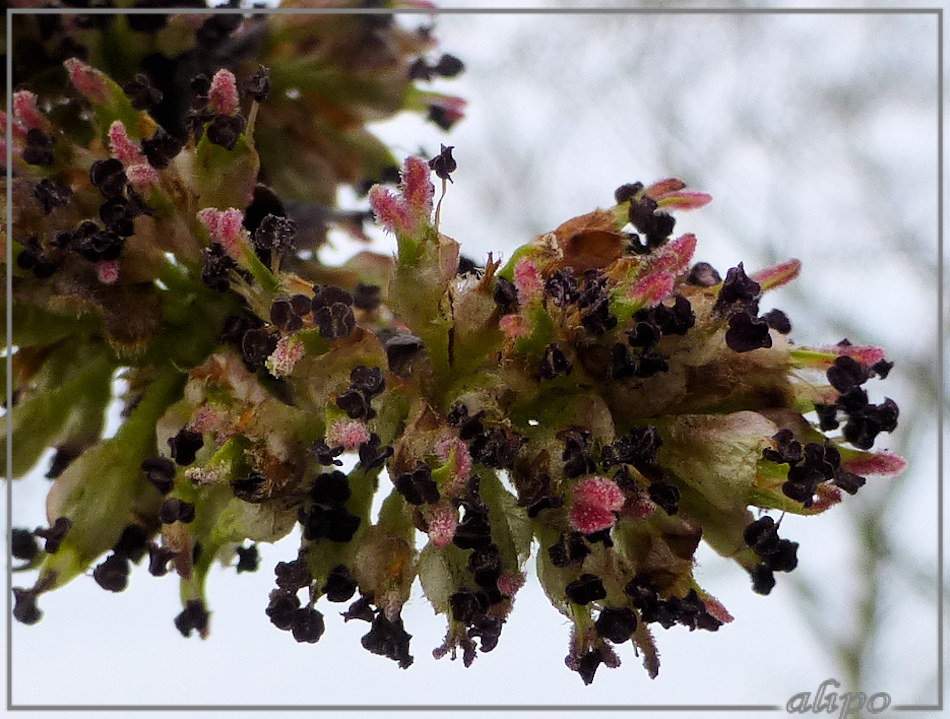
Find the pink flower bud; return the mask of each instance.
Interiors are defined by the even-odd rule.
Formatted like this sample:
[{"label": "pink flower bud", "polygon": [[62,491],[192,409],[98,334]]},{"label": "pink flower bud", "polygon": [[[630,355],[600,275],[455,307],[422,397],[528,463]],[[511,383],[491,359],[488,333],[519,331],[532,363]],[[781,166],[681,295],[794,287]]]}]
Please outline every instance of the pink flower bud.
[{"label": "pink flower bud", "polygon": [[148,162],[142,153],[138,145],[129,138],[125,125],[120,120],[116,120],[111,125],[108,132],[109,144],[112,155],[127,167],[131,165],[146,163]]},{"label": "pink flower bud", "polygon": [[625,498],[621,489],[611,480],[603,477],[595,476],[583,480],[574,487],[570,515],[571,524],[577,530],[585,534],[589,534],[612,527],[616,518],[614,513],[619,511],[623,506]]},{"label": "pink flower bud", "polygon": [[432,544],[437,547],[445,547],[452,543],[458,523],[458,513],[451,503],[445,500],[441,501],[425,510],[424,517],[428,529],[427,533]]},{"label": "pink flower bud", "polygon": [[212,111],[217,114],[234,115],[239,111],[239,98],[236,80],[234,74],[228,70],[220,69],[212,78],[208,94],[209,104]]},{"label": "pink flower bud", "polygon": [[347,451],[352,451],[357,449],[363,444],[369,441],[371,434],[366,424],[359,420],[349,419],[340,419],[332,421],[327,431],[326,443],[331,447],[342,447]]},{"label": "pink flower bud", "polygon": [[112,94],[104,74],[79,60],[75,58],[69,58],[63,62],[70,80],[75,87],[91,101],[98,104],[107,102]]}]

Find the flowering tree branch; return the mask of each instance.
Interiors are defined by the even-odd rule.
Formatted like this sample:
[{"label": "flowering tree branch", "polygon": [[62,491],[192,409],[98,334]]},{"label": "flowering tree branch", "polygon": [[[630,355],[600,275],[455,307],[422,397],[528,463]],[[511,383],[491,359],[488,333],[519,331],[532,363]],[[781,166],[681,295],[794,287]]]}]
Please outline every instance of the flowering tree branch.
[{"label": "flowering tree branch", "polygon": [[[215,559],[235,557],[238,571],[257,567],[255,544],[302,532],[298,556],[275,566],[276,585],[264,607],[271,622],[301,642],[317,642],[326,628],[318,602],[350,602],[344,618],[369,623],[362,646],[408,667],[413,661],[401,613],[416,577],[448,631],[436,654],[471,660],[496,646],[533,554],[545,593],[573,625],[566,663],[589,684],[600,664],[618,665],[614,646],[632,641],[652,677],[659,671],[654,625],[715,631],[733,618],[693,577],[694,554],[701,540],[748,571],[754,592],[769,594],[778,573],[796,568],[798,542],[779,535],[783,513],[820,514],[860,489],[868,475],[895,475],[905,464],[897,455],[872,451],[876,437],[897,425],[896,402],[871,403],[865,387],[892,370],[882,349],[848,343],[806,348],[790,340],[791,322],[781,310],[759,311],[764,293],[796,279],[801,264],[795,259],[749,274],[741,262],[724,274],[696,258],[695,235],[675,235],[674,212],[699,209],[712,199],[675,178],[620,186],[610,206],[570,220],[519,247],[506,262],[492,256],[480,267],[440,230],[432,174],[445,188],[457,166],[449,146],[431,159],[410,156],[394,176],[390,154],[361,125],[369,117],[417,107],[443,127],[458,119],[462,101],[421,91],[416,83],[462,69],[449,55],[429,65],[430,36],[361,16],[214,17],[113,18],[131,44],[193,38],[194,48],[177,56],[181,69],[217,61],[192,77],[177,116],[149,75],[136,74],[124,84],[75,56],[64,59],[58,88],[18,91],[13,102],[13,237],[13,375],[14,404],[5,417],[16,457],[10,476],[25,475],[45,447],[56,447],[46,529],[15,532],[14,554],[39,573],[31,587],[15,589],[15,618],[28,624],[41,619],[37,599],[89,569],[107,591],[124,590],[131,564],[147,558],[152,575],[178,574],[183,606],[174,623],[184,635],[210,633],[207,575]],[[326,230],[298,205],[306,197],[328,204],[335,186],[367,179],[368,202],[378,223],[397,239],[395,259],[362,253],[342,267],[325,267],[313,255]],[[124,422],[114,438],[100,439],[111,378],[120,369],[129,381]],[[61,43],[75,34],[95,48],[102,37],[67,15],[49,36]],[[352,226],[355,218],[325,209],[324,216]],[[226,63],[217,51],[237,46],[244,52]],[[317,57],[300,29],[322,38]]]}]

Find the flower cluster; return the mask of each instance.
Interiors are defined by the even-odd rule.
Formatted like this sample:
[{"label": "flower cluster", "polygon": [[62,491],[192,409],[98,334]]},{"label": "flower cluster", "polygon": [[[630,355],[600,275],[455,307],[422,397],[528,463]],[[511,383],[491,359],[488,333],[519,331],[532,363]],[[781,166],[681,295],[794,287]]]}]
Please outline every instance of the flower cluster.
[{"label": "flower cluster", "polygon": [[[256,545],[300,532],[298,554],[274,567],[275,585],[261,613],[299,642],[314,643],[328,630],[320,602],[349,603],[342,617],[368,623],[362,646],[407,668],[414,661],[401,613],[416,580],[448,628],[435,656],[461,656],[466,665],[497,646],[532,557],[547,597],[573,624],[566,664],[588,684],[601,664],[618,665],[617,647],[630,641],[653,677],[659,668],[654,626],[716,631],[733,617],[692,575],[700,540],[748,571],[754,591],[766,594],[797,562],[798,542],[778,535],[783,513],[819,514],[860,489],[868,475],[899,473],[903,460],[871,449],[878,436],[897,427],[897,404],[871,402],[865,385],[892,369],[881,350],[848,343],[816,348],[795,345],[787,315],[759,307],[766,292],[794,279],[801,267],[795,259],[749,275],[741,262],[724,273],[695,258],[697,238],[675,234],[674,211],[700,208],[712,199],[675,179],[621,185],[611,207],[576,217],[517,249],[505,264],[490,255],[482,268],[460,255],[459,244],[439,231],[433,174],[445,186],[458,166],[447,146],[434,158],[409,157],[393,178],[383,152],[359,124],[370,116],[421,105],[443,127],[456,117],[460,103],[419,90],[414,83],[460,72],[458,59],[428,57],[429,31],[407,32],[382,15],[115,17],[107,22],[136,49],[190,36],[193,49],[142,63],[142,71],[115,80],[78,57],[94,55],[103,31],[78,14],[36,24],[42,47],[60,55],[71,90],[19,90],[14,97],[13,238],[14,406],[6,409],[14,444],[13,477],[27,473],[47,446],[55,448],[46,528],[14,531],[14,555],[39,574],[31,587],[15,589],[14,617],[27,624],[40,620],[39,597],[87,571],[107,591],[123,591],[133,565],[147,558],[152,576],[178,575],[183,606],[173,623],[183,635],[209,635],[213,600],[206,585],[212,563],[223,558],[243,573],[259,566]],[[313,257],[315,213],[298,204],[303,197],[324,201],[337,183],[390,178],[398,187],[366,186],[373,215],[397,239],[396,259],[362,252],[342,267],[325,267]],[[103,414],[117,370],[128,379],[123,422],[115,436],[102,440]],[[185,96],[164,80],[187,67],[197,68]]]}]

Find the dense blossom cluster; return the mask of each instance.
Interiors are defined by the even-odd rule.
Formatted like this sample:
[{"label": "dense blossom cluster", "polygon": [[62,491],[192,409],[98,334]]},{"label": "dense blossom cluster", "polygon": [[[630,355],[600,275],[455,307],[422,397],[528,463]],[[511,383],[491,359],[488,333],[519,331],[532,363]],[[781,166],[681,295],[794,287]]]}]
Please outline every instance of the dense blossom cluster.
[{"label": "dense blossom cluster", "polygon": [[[898,424],[895,402],[871,403],[866,385],[892,369],[881,350],[848,342],[814,349],[792,343],[790,319],[778,309],[760,311],[765,292],[793,280],[801,268],[795,259],[749,275],[741,262],[721,273],[695,258],[695,236],[676,235],[673,212],[703,207],[711,198],[674,179],[621,185],[610,208],[577,217],[518,248],[505,263],[490,255],[481,267],[440,231],[433,176],[445,187],[458,167],[449,146],[428,160],[410,156],[396,174],[390,156],[360,123],[411,106],[446,128],[460,115],[461,101],[420,89],[416,83],[459,74],[463,65],[450,54],[432,58],[429,30],[410,31],[375,15],[48,17],[28,29],[56,72],[14,52],[20,89],[14,96],[12,142],[14,290],[14,406],[6,409],[14,444],[13,477],[26,474],[46,447],[54,447],[46,528],[13,530],[13,555],[38,575],[31,587],[14,589],[14,618],[29,624],[41,619],[37,598],[88,571],[106,591],[121,592],[146,556],[150,575],[178,575],[183,606],[173,623],[183,635],[209,635],[214,599],[206,584],[213,562],[223,559],[245,573],[260,566],[257,544],[300,532],[298,556],[274,567],[275,586],[261,612],[298,642],[315,643],[329,630],[320,602],[348,603],[342,618],[368,623],[362,646],[407,668],[414,661],[401,612],[416,579],[448,630],[434,656],[461,655],[465,665],[497,646],[533,554],[545,593],[573,625],[566,663],[589,684],[600,665],[619,665],[618,647],[630,642],[653,677],[659,667],[654,626],[715,631],[733,618],[693,577],[695,551],[702,539],[746,570],[759,594],[797,565],[797,542],[778,535],[783,514],[818,514],[859,489],[870,474],[896,474],[904,462],[872,444]],[[366,190],[375,220],[397,238],[396,258],[360,253],[342,267],[325,267],[313,255],[330,221],[357,229],[364,216],[330,210],[331,192],[342,181]],[[102,24],[125,38],[141,62],[112,78],[83,60],[98,56]],[[115,436],[102,440],[103,414],[117,370],[128,380],[122,424]],[[316,48],[323,54],[313,77],[305,64],[286,60]],[[185,73],[187,92],[167,78]],[[320,40],[303,46],[299,29]]]}]

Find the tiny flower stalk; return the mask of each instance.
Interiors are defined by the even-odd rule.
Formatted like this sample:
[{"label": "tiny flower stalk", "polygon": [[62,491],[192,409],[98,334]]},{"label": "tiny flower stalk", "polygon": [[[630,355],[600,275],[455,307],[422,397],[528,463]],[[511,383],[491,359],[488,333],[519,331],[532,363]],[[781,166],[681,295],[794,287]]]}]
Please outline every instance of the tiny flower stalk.
[{"label": "tiny flower stalk", "polygon": [[[90,62],[72,58],[22,82],[12,99],[13,214],[13,307],[12,405],[3,420],[13,438],[12,478],[25,476],[47,447],[53,448],[47,527],[14,530],[16,568],[36,576],[14,591],[14,618],[30,625],[40,619],[39,598],[84,573],[111,593],[125,590],[132,564],[147,561],[149,575],[178,577],[182,607],[168,622],[185,636],[211,637],[217,595],[210,566],[224,560],[243,572],[255,568],[256,545],[300,532],[297,551],[273,567],[274,587],[261,601],[261,618],[303,643],[317,643],[334,616],[366,624],[361,646],[406,668],[415,661],[402,611],[417,579],[447,631],[433,654],[471,661],[498,646],[532,560],[548,600],[571,622],[565,665],[590,684],[601,665],[614,668],[633,653],[653,677],[659,670],[657,627],[717,631],[733,618],[693,575],[701,540],[749,574],[752,591],[765,595],[797,566],[799,541],[781,522],[784,514],[821,515],[864,487],[900,474],[907,462],[879,445],[898,426],[898,403],[876,392],[894,366],[883,349],[848,342],[810,348],[794,343],[791,318],[766,304],[768,293],[809,270],[794,259],[758,271],[739,262],[722,273],[704,261],[699,237],[675,231],[674,213],[702,208],[712,199],[676,178],[619,186],[610,206],[565,221],[499,260],[464,257],[458,242],[442,233],[439,209],[458,165],[447,145],[434,158],[408,157],[400,169],[365,123],[410,108],[446,129],[460,118],[464,103],[423,85],[463,69],[453,56],[432,57],[432,35],[356,14],[170,17],[82,30]],[[395,258],[363,251],[339,268],[318,259],[329,224],[361,237],[364,214],[330,209],[341,183],[364,195],[378,224],[395,237]],[[94,64],[122,39],[122,58],[160,53],[188,83],[138,73],[115,79]],[[125,379],[123,418],[115,436],[103,440],[103,417],[116,376]],[[69,78],[70,98],[48,80]]]}]

